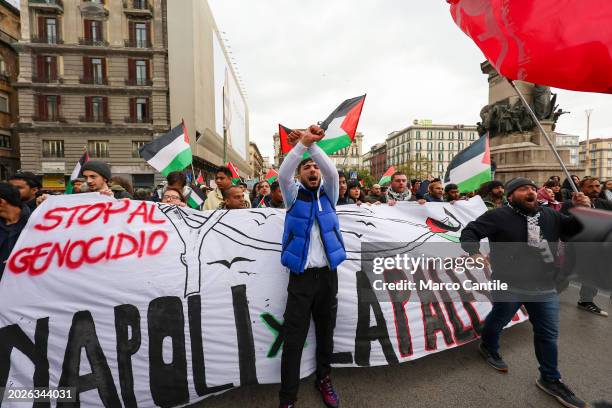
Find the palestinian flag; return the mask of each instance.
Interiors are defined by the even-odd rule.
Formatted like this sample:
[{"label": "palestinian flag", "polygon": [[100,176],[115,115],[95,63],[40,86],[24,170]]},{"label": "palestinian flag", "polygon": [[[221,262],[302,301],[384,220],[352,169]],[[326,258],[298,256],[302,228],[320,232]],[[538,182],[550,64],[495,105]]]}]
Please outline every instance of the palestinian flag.
[{"label": "palestinian flag", "polygon": [[283,154],[287,154],[292,148],[293,146],[288,143],[288,136],[292,131],[292,129],[286,127],[280,124],[279,125],[279,133],[281,146],[281,150]]},{"label": "palestinian flag", "polygon": [[228,161],[227,166],[230,170],[232,173],[232,183],[234,184],[238,183],[241,179],[239,175],[239,171],[238,169],[233,163],[229,162]]},{"label": "palestinian flag", "polygon": [[187,204],[192,208],[196,209],[200,209],[202,205],[203,205],[206,198],[204,194],[201,189],[197,186],[193,186],[191,190],[191,192],[187,198]]},{"label": "palestinian flag", "polygon": [[143,146],[140,150],[140,156],[165,177],[171,172],[183,170],[192,163],[192,153],[186,128],[183,122],[168,133]]},{"label": "palestinian flag", "polygon": [[[361,114],[365,100],[366,95],[346,100],[339,105],[320,125],[325,131],[325,137],[316,144],[328,154],[332,154],[337,151],[349,146],[353,143]],[[286,154],[293,148],[288,142],[288,136],[292,130],[284,126],[279,124],[279,133],[282,153]]]},{"label": "palestinian flag", "polygon": [[392,175],[396,172],[396,170],[394,166],[391,166],[383,175],[378,184],[379,184],[382,186],[387,183],[390,183]]},{"label": "palestinian flag", "polygon": [[278,173],[276,170],[272,169],[270,169],[267,173],[265,177],[266,180],[271,184],[275,181],[276,181],[278,177]]},{"label": "palestinian flag", "polygon": [[457,154],[448,167],[444,180],[445,184],[453,183],[457,184],[461,193],[465,193],[477,190],[482,184],[492,180],[491,164],[489,142],[489,136],[487,134]]},{"label": "palestinian flag", "polygon": [[352,144],[354,140],[366,95],[346,100],[339,105],[320,126],[325,130],[325,137],[317,143],[327,154],[331,154]]},{"label": "palestinian flag", "polygon": [[257,208],[267,208],[266,204],[265,203],[265,196],[262,196],[261,200],[259,202],[256,207]]},{"label": "palestinian flag", "polygon": [[204,178],[203,178],[201,170],[200,170],[196,179],[196,182],[195,180],[197,186],[204,184]]},{"label": "palestinian flag", "polygon": [[83,165],[90,160],[86,149],[84,149],[83,153],[76,165],[71,175],[67,186],[66,187],[65,194],[72,194],[73,190],[73,181],[80,177],[81,171]]}]

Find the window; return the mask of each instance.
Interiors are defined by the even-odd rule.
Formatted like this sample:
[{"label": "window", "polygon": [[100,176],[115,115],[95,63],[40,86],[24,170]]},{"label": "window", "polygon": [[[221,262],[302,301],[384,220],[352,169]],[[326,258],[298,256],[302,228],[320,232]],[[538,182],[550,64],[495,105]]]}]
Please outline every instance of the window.
[{"label": "window", "polygon": [[427,150],[430,151],[431,151],[433,147],[433,143],[431,142],[427,142]]},{"label": "window", "polygon": [[454,147],[454,143],[452,142],[450,142],[449,145],[449,150],[452,151],[453,151]]},{"label": "window", "polygon": [[148,47],[148,43],[147,24],[145,23],[137,23],[133,26],[135,26],[135,34],[136,48],[146,48]]},{"label": "window", "polygon": [[0,112],[10,113],[9,112],[9,98],[8,94],[2,93],[0,93]]},{"label": "window", "polygon": [[95,122],[100,122],[104,120],[104,105],[103,98],[101,97],[94,97],[93,96],[91,106],[92,104],[92,120]]},{"label": "window", "polygon": [[57,20],[54,18],[46,18],[45,21],[45,37],[47,41],[47,43],[52,44],[57,44],[58,37],[57,34]]},{"label": "window", "polygon": [[103,40],[102,26],[102,22],[100,21],[94,20],[90,20],[89,23],[89,32],[85,35],[93,42],[99,42]]},{"label": "window", "polygon": [[453,140],[454,138],[454,132],[449,132],[449,140]]},{"label": "window", "polygon": [[444,168],[442,164],[438,164],[438,170],[441,174],[444,170]]},{"label": "window", "polygon": [[133,8],[136,9],[146,9],[147,5],[147,1],[145,0],[133,0]]},{"label": "window", "polygon": [[473,140],[471,141],[475,140],[475,136],[474,132],[470,132],[469,140]]},{"label": "window", "polygon": [[427,160],[431,161],[433,156],[432,157],[432,153],[427,153]]},{"label": "window", "polygon": [[132,141],[132,157],[135,158],[140,158],[140,149],[148,142],[142,141]]},{"label": "window", "polygon": [[60,96],[52,95],[38,95],[38,120],[47,121],[59,121],[59,114]]},{"label": "window", "polygon": [[416,142],[416,150],[421,150],[421,142]]},{"label": "window", "polygon": [[428,139],[432,139],[433,137],[433,131],[428,131],[427,134]]},{"label": "window", "polygon": [[88,141],[88,152],[90,157],[101,158],[109,158],[109,153],[108,146],[109,142],[107,141]]},{"label": "window", "polygon": [[136,101],[136,118],[140,123],[148,118],[148,100],[145,98],[137,98]]},{"label": "window", "polygon": [[64,140],[42,140],[42,156],[45,158],[64,158]]},{"label": "window", "polygon": [[0,148],[10,149],[11,147],[11,138],[9,133],[7,132],[1,132],[0,135]]},{"label": "window", "polygon": [[6,65],[4,58],[1,55],[0,58],[0,74],[5,75],[7,74]]},{"label": "window", "polygon": [[464,143],[463,142],[459,142],[458,144],[458,148],[459,150],[463,150],[464,146]]},{"label": "window", "polygon": [[438,131],[438,139],[442,139],[444,138],[444,134],[441,130],[439,133]]},{"label": "window", "polygon": [[443,151],[444,149],[444,144],[443,142],[439,142],[438,145],[438,150]]},{"label": "window", "polygon": [[52,56],[36,55],[36,80],[40,82],[51,82],[57,80],[57,56]]},{"label": "window", "polygon": [[421,137],[420,131],[416,131],[416,139],[420,139]]},{"label": "window", "polygon": [[458,138],[459,140],[463,140],[463,132],[458,132]]},{"label": "window", "polygon": [[442,153],[438,153],[438,161],[443,161],[444,159],[444,154]]},{"label": "window", "polygon": [[102,64],[102,59],[100,58],[92,58],[91,61],[92,79],[94,84],[102,84],[104,79],[104,76]]},{"label": "window", "polygon": [[451,161],[454,157],[454,153],[449,153],[449,161]]}]

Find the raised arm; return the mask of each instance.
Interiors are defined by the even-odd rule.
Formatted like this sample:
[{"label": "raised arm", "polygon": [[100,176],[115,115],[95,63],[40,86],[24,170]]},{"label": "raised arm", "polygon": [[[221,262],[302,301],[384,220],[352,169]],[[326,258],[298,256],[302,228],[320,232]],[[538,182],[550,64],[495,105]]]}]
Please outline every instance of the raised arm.
[{"label": "raised arm", "polygon": [[334,163],[322,149],[317,145],[313,143],[308,149],[308,151],[313,159],[320,169],[323,182],[325,186],[325,191],[327,195],[334,204],[338,201],[339,195],[339,176]]},{"label": "raised arm", "polygon": [[297,143],[293,149],[286,156],[279,170],[279,174],[278,179],[286,209],[290,208],[295,201],[298,191],[298,187],[294,179],[295,171],[303,156],[307,149],[302,143]]}]

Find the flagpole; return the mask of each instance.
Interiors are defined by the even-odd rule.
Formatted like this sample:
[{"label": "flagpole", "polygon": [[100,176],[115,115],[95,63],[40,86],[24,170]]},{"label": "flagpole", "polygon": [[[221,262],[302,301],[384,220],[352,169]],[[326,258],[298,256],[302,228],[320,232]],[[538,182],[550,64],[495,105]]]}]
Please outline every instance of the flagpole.
[{"label": "flagpole", "polygon": [[544,136],[549,146],[560,165],[567,178],[570,182],[570,187],[571,185],[573,191],[577,193],[578,189],[574,183],[568,170],[554,145],[551,140],[548,134],[543,127],[539,120],[521,92],[514,82],[514,81],[506,78],[515,91],[526,108],[530,115],[537,125],[539,129]]}]

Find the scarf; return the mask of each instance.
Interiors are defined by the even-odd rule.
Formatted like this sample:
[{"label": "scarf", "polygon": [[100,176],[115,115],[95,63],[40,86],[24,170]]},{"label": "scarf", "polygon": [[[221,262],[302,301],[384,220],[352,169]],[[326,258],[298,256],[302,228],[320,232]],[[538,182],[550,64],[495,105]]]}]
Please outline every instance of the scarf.
[{"label": "scarf", "polygon": [[526,218],[527,222],[527,242],[528,246],[536,248],[540,248],[543,241],[543,238],[539,224],[539,219],[542,212],[538,211],[533,215],[529,215],[520,210],[516,208],[510,203],[507,204],[517,213],[521,215]]},{"label": "scarf", "polygon": [[409,188],[407,188],[401,193],[397,193],[392,190],[390,187],[387,191],[387,196],[388,200],[403,201],[407,201],[411,200],[412,194]]}]

